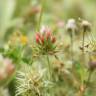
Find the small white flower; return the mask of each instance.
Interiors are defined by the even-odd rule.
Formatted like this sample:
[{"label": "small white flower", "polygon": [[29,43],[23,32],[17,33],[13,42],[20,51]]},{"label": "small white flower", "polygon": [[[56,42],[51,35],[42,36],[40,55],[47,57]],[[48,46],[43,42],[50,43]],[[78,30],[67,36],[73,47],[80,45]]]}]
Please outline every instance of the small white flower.
[{"label": "small white flower", "polygon": [[48,26],[44,26],[44,24],[41,28],[40,32],[41,34],[45,34],[47,32],[51,32],[51,30]]},{"label": "small white flower", "polygon": [[76,30],[76,23],[75,19],[69,19],[66,25],[66,29],[69,30]]},{"label": "small white flower", "polygon": [[45,30],[45,26],[43,25],[40,30],[40,33],[43,34]]}]

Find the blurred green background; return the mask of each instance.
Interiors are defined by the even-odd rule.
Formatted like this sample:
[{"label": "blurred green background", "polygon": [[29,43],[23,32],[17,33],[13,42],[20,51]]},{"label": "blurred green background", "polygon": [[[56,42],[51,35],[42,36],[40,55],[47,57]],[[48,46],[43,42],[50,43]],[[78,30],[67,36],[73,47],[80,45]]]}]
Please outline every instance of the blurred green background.
[{"label": "blurred green background", "polygon": [[[45,24],[54,26],[54,23],[56,23],[56,21],[60,20],[64,22],[66,22],[66,20],[70,18],[74,18],[78,19],[79,17],[91,21],[93,26],[92,26],[94,31],[95,29],[96,21],[96,11],[95,13],[96,5],[96,0],[45,0],[44,7],[44,11],[42,21],[43,26]],[[30,24],[27,24],[26,28],[24,26],[24,16],[26,16],[28,10],[33,10],[31,9],[35,6],[40,8],[42,4],[41,5],[42,0],[0,0],[0,41],[2,41],[4,40],[4,36],[9,36],[5,34],[8,34],[12,32],[10,31],[12,31],[19,28],[23,30],[24,32],[29,34],[31,30],[30,30],[32,27],[32,25]],[[39,18],[38,14],[35,16],[32,17],[35,18],[31,23],[34,22],[33,27],[36,27],[36,23],[38,22]],[[30,20],[28,22],[30,23]],[[28,30],[25,30],[27,29],[28,27]]]},{"label": "blurred green background", "polygon": [[[63,44],[67,45],[69,39],[69,37],[65,35],[65,29],[66,23],[68,19],[73,18],[77,20],[79,18],[90,21],[92,25],[92,33],[95,38],[96,28],[96,0],[4,0],[0,0],[0,47],[6,43],[12,35],[14,32],[18,32],[19,31],[23,34],[27,36],[31,43],[32,42],[34,41],[34,37],[34,33],[38,31],[38,24],[40,20],[40,15],[42,7],[42,2],[44,1],[43,6],[43,12],[40,27],[43,25],[47,25],[51,27],[57,34],[56,33],[58,39],[57,42],[61,41],[65,43]],[[62,60],[65,58],[66,60],[66,58],[68,59],[70,58],[67,58],[66,53],[67,53],[66,48],[65,50],[66,52],[64,53],[65,57],[62,57],[64,56],[60,54],[60,57],[62,61],[64,61],[65,65],[69,67],[66,62],[67,61]],[[62,92],[64,86],[62,86],[62,78],[61,78],[60,86],[61,86],[59,90]],[[79,55],[78,49],[74,51],[77,51],[78,53],[76,58],[77,60]],[[64,89],[68,91],[67,84],[64,85],[67,87]],[[75,95],[71,95],[71,91],[70,91],[68,96],[73,96]],[[58,86],[56,90],[54,90],[58,93],[56,94],[61,93],[56,91],[57,89],[58,91]],[[60,75],[61,77],[63,77],[61,73]],[[85,95],[88,96],[93,96],[91,95]],[[70,83],[68,83],[69,87],[70,85]],[[60,95],[61,96],[66,96],[64,95]],[[76,40],[76,44],[78,43]],[[11,90],[13,89],[8,88]],[[70,87],[69,91],[71,89]],[[58,95],[56,95],[56,96],[60,96]],[[61,28],[62,27],[63,25],[63,28]],[[76,48],[78,47],[77,45]],[[53,59],[52,61],[54,61]],[[60,29],[59,28],[60,26]]]}]

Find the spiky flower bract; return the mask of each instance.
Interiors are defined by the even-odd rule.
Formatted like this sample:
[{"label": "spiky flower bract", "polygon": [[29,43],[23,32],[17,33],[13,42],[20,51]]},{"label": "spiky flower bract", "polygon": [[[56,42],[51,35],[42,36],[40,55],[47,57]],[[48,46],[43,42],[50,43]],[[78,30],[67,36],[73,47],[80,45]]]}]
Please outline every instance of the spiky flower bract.
[{"label": "spiky flower bract", "polygon": [[49,88],[50,90],[52,86],[52,83],[51,82],[47,80],[46,73],[46,69],[38,69],[38,71],[35,67],[35,69],[28,65],[24,65],[26,66],[23,66],[22,70],[17,73],[16,82],[17,80],[17,86],[16,90],[17,88],[16,95],[17,96],[47,96],[48,92]]}]

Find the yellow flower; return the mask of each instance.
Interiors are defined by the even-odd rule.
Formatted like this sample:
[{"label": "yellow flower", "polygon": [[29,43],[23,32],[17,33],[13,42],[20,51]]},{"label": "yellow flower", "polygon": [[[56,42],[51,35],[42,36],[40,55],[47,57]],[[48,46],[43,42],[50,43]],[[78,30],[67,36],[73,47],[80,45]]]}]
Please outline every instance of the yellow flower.
[{"label": "yellow flower", "polygon": [[21,44],[26,45],[28,41],[28,38],[26,36],[22,35],[21,37],[20,35],[20,40]]}]

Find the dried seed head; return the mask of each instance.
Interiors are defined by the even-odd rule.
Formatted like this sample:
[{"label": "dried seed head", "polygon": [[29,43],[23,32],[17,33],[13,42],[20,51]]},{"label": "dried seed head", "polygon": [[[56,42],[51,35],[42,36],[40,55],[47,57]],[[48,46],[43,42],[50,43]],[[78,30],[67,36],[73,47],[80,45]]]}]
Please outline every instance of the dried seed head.
[{"label": "dried seed head", "polygon": [[68,32],[71,31],[76,30],[76,24],[75,19],[69,19],[66,25],[66,29]]},{"label": "dried seed head", "polygon": [[88,21],[84,20],[81,22],[81,25],[84,31],[87,32],[85,31],[90,31],[91,29],[91,25]]}]

